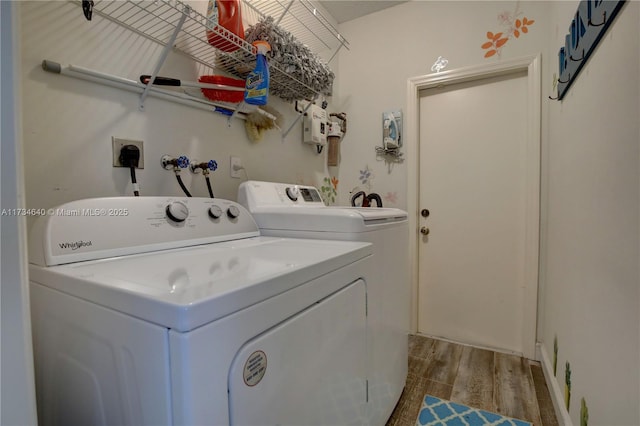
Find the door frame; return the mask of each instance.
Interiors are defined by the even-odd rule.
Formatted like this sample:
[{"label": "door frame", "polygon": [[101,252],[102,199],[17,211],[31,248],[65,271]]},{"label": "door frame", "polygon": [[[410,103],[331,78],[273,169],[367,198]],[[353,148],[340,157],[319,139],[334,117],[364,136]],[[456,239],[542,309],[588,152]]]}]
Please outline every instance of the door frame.
[{"label": "door frame", "polygon": [[407,97],[405,147],[407,158],[407,208],[409,215],[410,243],[409,247],[411,290],[412,297],[411,308],[411,331],[417,333],[417,323],[419,290],[418,259],[420,238],[418,233],[420,175],[419,162],[420,90],[485,79],[513,73],[527,71],[527,108],[526,153],[527,158],[526,181],[527,192],[526,198],[525,261],[525,308],[523,326],[523,355],[530,359],[535,359],[539,278],[540,224],[540,184],[541,116],[541,54],[537,54],[488,64],[477,65],[409,78],[407,82]]}]

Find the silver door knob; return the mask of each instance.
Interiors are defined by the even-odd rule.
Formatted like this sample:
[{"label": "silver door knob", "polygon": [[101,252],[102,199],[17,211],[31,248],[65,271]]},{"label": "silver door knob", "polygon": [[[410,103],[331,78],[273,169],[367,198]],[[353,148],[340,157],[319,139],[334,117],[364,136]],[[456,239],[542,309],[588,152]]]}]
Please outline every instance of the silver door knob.
[{"label": "silver door knob", "polygon": [[420,228],[420,232],[421,234],[427,236],[425,235],[429,235],[430,231],[430,229],[426,227],[424,227],[424,226]]}]

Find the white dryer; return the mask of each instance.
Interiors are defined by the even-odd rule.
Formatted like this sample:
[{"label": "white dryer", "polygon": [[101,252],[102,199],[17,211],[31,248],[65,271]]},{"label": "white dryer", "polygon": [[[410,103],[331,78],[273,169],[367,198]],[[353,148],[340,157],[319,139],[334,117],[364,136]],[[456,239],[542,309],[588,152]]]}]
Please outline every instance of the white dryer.
[{"label": "white dryer", "polygon": [[367,371],[369,395],[367,415],[371,425],[384,425],[391,414],[403,390],[408,370],[408,338],[410,323],[410,290],[408,256],[408,217],[405,211],[393,208],[330,207],[324,204],[317,189],[311,186],[255,181],[246,181],[239,186],[238,202],[247,208],[256,221],[263,235],[299,238],[307,238],[372,242],[373,246],[373,262],[368,272],[367,289],[368,311],[368,354]]},{"label": "white dryer", "polygon": [[256,224],[244,207],[230,201],[197,198],[125,197],[82,200],[62,205],[37,221],[30,236],[30,284],[38,408],[40,425],[333,425],[366,424],[366,372],[363,360],[366,356],[366,282],[362,279],[371,265],[371,245],[366,243],[291,239],[260,236]]}]

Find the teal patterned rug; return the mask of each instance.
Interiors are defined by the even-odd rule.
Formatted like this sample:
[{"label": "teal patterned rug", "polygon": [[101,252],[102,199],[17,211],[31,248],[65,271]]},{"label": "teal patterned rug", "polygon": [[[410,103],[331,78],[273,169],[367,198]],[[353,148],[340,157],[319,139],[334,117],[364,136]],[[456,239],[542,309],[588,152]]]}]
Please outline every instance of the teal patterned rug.
[{"label": "teal patterned rug", "polygon": [[494,413],[483,410],[472,408],[465,405],[437,398],[426,394],[416,422],[416,426],[482,426],[486,425],[507,426],[531,426],[531,423],[507,417]]}]

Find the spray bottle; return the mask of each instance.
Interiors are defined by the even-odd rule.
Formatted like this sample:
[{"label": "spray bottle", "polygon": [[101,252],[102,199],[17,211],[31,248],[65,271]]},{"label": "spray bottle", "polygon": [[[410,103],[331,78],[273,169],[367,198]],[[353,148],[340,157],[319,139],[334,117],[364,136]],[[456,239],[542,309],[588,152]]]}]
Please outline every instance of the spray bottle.
[{"label": "spray bottle", "polygon": [[244,99],[246,103],[254,105],[267,105],[269,87],[269,74],[268,63],[266,57],[266,53],[270,51],[270,46],[268,42],[262,40],[258,40],[252,43],[257,50],[256,61],[256,68],[248,75],[246,79]]}]

